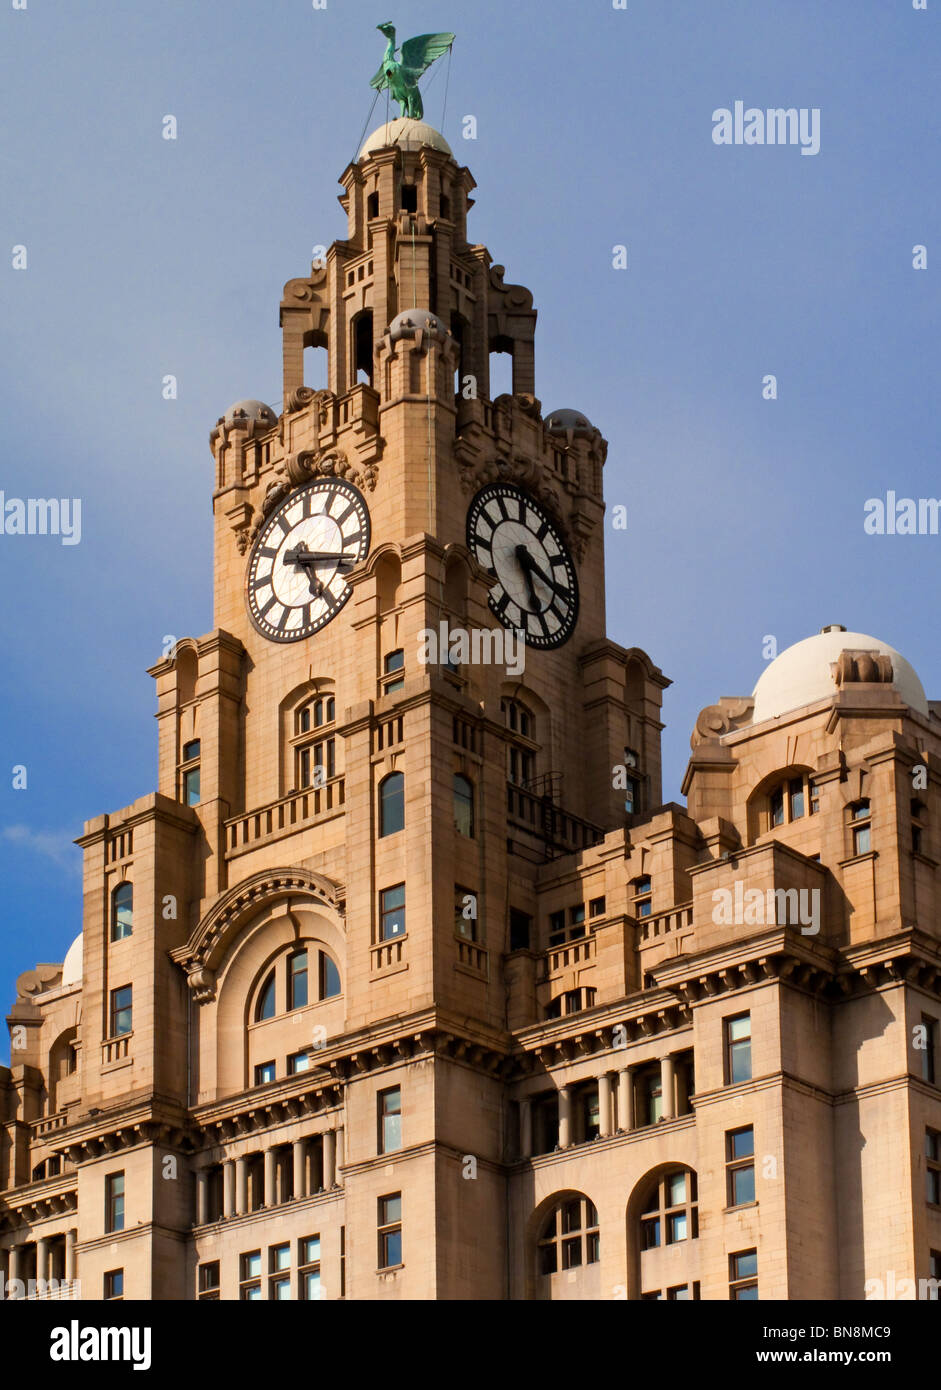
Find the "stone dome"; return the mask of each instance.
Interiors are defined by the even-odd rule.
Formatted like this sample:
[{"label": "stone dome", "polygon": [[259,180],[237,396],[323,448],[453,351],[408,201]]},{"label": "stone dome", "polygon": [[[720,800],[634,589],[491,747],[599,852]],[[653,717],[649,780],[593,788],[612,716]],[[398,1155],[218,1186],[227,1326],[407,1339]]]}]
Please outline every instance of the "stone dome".
[{"label": "stone dome", "polygon": [[[881,663],[886,672],[891,662],[891,683],[905,703],[922,715],[928,715],[928,704],[924,689],[918,675],[906,659],[892,647],[876,638],[834,625],[787,648],[767,667],[754,688],[752,722],[757,724],[836,695],[840,687],[836,678],[836,667],[842,652],[869,653],[888,660]],[[879,680],[874,661],[872,679]]]},{"label": "stone dome", "polygon": [[414,118],[400,117],[380,126],[369,135],[362,146],[358,156],[359,161],[374,151],[394,145],[408,151],[415,151],[426,145],[453,157],[451,149],[444,137],[430,125]]},{"label": "stone dome", "polygon": [[65,958],[62,969],[61,984],[64,986],[82,983],[83,975],[83,935],[80,933],[71,944]]},{"label": "stone dome", "polygon": [[223,418],[226,425],[230,426],[237,420],[246,420],[251,423],[258,423],[268,426],[277,424],[278,417],[270,406],[263,402],[253,399],[245,399],[237,402],[226,412]]},{"label": "stone dome", "polygon": [[552,412],[546,418],[545,422],[547,430],[554,433],[565,433],[569,432],[591,434],[595,428],[583,413],[572,409],[560,409]]}]

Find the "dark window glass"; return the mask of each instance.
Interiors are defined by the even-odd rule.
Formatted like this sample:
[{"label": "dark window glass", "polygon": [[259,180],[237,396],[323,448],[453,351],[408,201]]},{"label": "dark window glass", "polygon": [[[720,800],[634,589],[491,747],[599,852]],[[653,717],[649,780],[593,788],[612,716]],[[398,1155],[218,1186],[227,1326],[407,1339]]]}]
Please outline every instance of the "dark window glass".
[{"label": "dark window glass", "polygon": [[104,1280],[104,1296],[105,1300],[123,1299],[124,1291],[124,1272],[122,1268],[105,1273]]},{"label": "dark window glass", "polygon": [[290,956],[288,963],[288,1008],[291,1010],[304,1007],[308,1004],[308,954],[306,950],[296,952]]},{"label": "dark window glass", "polygon": [[255,1085],[261,1085],[273,1082],[276,1078],[276,1065],[274,1061],[269,1061],[264,1063],[257,1065],[255,1069]]},{"label": "dark window glass", "polygon": [[275,973],[273,969],[261,989],[255,1015],[256,1021],[274,1018],[276,1010],[276,986]]},{"label": "dark window glass", "polygon": [[200,803],[200,768],[196,766],[185,771],[183,775],[183,803],[191,807]]},{"label": "dark window glass", "polygon": [[530,915],[516,909],[510,909],[510,951],[529,949],[531,942],[532,919]]},{"label": "dark window glass", "polygon": [[791,820],[804,817],[804,790],[802,778],[794,778],[789,781],[790,805]]},{"label": "dark window glass", "polygon": [[123,1231],[125,1223],[125,1176],[124,1171],[107,1175],[105,1181],[105,1193],[106,1217],[105,1224],[106,1232],[110,1233]]},{"label": "dark window glass", "polygon": [[475,833],[474,820],[474,800],[472,783],[462,775],[456,774],[453,779],[453,807],[455,827],[459,833],[469,838],[473,838]]},{"label": "dark window glass", "polygon": [[381,781],[379,791],[379,831],[380,837],[396,833],[404,829],[404,774],[394,771]]},{"label": "dark window glass", "polygon": [[330,956],[325,952],[320,952],[320,998],[325,999],[337,996],[341,993],[341,984],[339,970]]},{"label": "dark window glass", "polygon": [[128,985],[115,990],[111,993],[111,1037],[117,1037],[130,1033],[132,1029],[132,987]]},{"label": "dark window glass", "polygon": [[752,1076],[750,1014],[726,1020],[727,1040],[727,1065],[728,1085],[750,1080]]},{"label": "dark window glass", "polygon": [[183,745],[182,758],[182,762],[188,762],[200,756],[200,740],[196,739],[188,742]]},{"label": "dark window glass", "polygon": [[382,891],[380,895],[380,940],[387,940],[397,937],[405,933],[405,884],[399,884]]},{"label": "dark window glass", "polygon": [[770,798],[770,817],[772,826],[778,826],[784,824],[784,791],[783,787],[779,787],[772,792]]},{"label": "dark window glass", "polygon": [[132,936],[133,924],[133,885],[128,882],[123,882],[116,887],[112,895],[111,941],[116,941]]}]

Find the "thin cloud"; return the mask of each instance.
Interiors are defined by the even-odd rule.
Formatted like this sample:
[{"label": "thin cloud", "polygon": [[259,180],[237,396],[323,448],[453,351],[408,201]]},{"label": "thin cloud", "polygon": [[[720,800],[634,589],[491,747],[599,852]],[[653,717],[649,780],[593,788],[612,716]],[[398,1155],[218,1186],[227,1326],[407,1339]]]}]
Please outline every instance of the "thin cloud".
[{"label": "thin cloud", "polygon": [[0,829],[0,841],[17,847],[27,852],[37,854],[51,861],[61,868],[76,874],[81,872],[81,860],[71,835],[67,832],[47,832],[37,831],[25,825],[19,824]]}]

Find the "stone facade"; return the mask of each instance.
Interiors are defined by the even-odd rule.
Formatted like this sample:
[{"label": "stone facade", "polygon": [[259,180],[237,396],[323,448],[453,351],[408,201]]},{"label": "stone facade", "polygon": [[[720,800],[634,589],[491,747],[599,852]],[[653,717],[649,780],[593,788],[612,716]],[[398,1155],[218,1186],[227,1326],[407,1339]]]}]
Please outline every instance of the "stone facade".
[{"label": "stone facade", "polygon": [[[21,975],[10,1017],[12,1067],[0,1070],[0,1268],[11,1296],[350,1299],[863,1298],[870,1280],[927,1280],[941,1276],[941,1065],[941,933],[936,922],[941,724],[907,662],[875,640],[831,629],[768,667],[752,699],[723,699],[698,718],[681,805],[662,804],[659,713],[666,678],[645,653],[606,638],[601,433],[574,410],[544,414],[535,393],[533,297],[466,237],[473,179],[431,128],[401,120],[376,133],[341,178],[349,236],[283,291],[284,395],[280,410],[242,400],[214,427],[215,629],[157,662],[158,790],[84,826],[84,924],[66,961]],[[467,510],[480,488],[510,482],[548,514],[576,563],[581,604],[574,636],[552,650],[527,649],[524,669],[420,659],[424,631],[498,629],[489,601],[496,578],[468,546]],[[332,622],[299,642],[271,642],[250,620],[245,575],[261,530],[279,505],[313,480],[352,482],[368,506],[372,541]],[[513,393],[490,399],[492,352],[512,354]],[[327,352],[327,389],[305,386],[306,350]]]}]

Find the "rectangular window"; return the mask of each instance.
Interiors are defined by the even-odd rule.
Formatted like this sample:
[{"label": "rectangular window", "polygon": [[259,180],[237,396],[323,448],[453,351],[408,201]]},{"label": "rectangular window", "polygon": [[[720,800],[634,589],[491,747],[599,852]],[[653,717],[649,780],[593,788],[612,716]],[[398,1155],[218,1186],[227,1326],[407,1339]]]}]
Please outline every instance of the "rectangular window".
[{"label": "rectangular window", "polygon": [[938,1025],[937,1020],[930,1016],[923,1014],[921,1020],[922,1026],[925,1030],[924,1039],[924,1050],[922,1054],[922,1079],[931,1084],[936,1084],[937,1070],[937,1045]]},{"label": "rectangular window", "polygon": [[198,805],[200,801],[200,766],[184,770],[183,776],[183,800],[185,805],[190,806]]},{"label": "rectangular window", "polygon": [[402,883],[381,891],[380,896],[380,940],[390,940],[405,934],[405,884]]},{"label": "rectangular window", "polygon": [[565,915],[564,911],[550,913],[549,920],[549,945],[552,946],[563,943],[565,939]]},{"label": "rectangular window", "polygon": [[303,1050],[288,1057],[288,1071],[289,1075],[296,1075],[310,1070],[313,1064],[313,1053],[309,1050]]},{"label": "rectangular window", "polygon": [[104,1289],[103,1296],[105,1300],[123,1300],[124,1294],[124,1272],[122,1268],[104,1273]]},{"label": "rectangular window", "polygon": [[941,1133],[927,1128],[925,1145],[926,1161],[926,1200],[932,1205],[941,1206]]},{"label": "rectangular window", "polygon": [[725,1019],[726,1084],[734,1084],[752,1079],[750,1013]]},{"label": "rectangular window", "polygon": [[261,1277],[262,1269],[260,1249],[240,1255],[240,1284],[239,1297],[240,1301],[262,1301]]},{"label": "rectangular window", "polygon": [[757,1265],[757,1249],[752,1249],[731,1254],[729,1258],[730,1280],[729,1298],[734,1301],[758,1300]]},{"label": "rectangular window", "polygon": [[662,1077],[660,1065],[655,1064],[638,1073],[638,1079],[642,1109],[642,1115],[641,1124],[646,1125],[656,1124],[660,1120],[662,1113]]},{"label": "rectangular window", "polygon": [[320,1251],[321,1247],[320,1238],[318,1235],[301,1239],[298,1244],[298,1263],[299,1297],[302,1301],[320,1301],[324,1298],[321,1282]]},{"label": "rectangular window", "polygon": [[123,1231],[125,1226],[125,1175],[123,1171],[105,1176],[105,1232],[112,1233]]},{"label": "rectangular window", "polygon": [[865,825],[855,829],[853,837],[854,841],[854,855],[861,855],[870,852],[871,846],[871,840],[870,825]]},{"label": "rectangular window", "polygon": [[652,884],[650,876],[643,876],[633,882],[634,906],[634,915],[638,918],[644,918],[650,916],[652,912]]},{"label": "rectangular window", "polygon": [[818,814],[820,809],[820,786],[815,782],[811,781],[809,784],[809,809],[810,815]]},{"label": "rectangular window", "polygon": [[110,1037],[113,1038],[132,1033],[132,987],[128,985],[112,991],[110,997]]},{"label": "rectangular window", "polygon": [[477,892],[457,883],[454,887],[454,913],[455,933],[469,940],[474,941],[478,940],[477,921]]},{"label": "rectangular window", "polygon": [[602,896],[589,900],[589,916],[592,918],[603,916],[606,910],[606,898]]},{"label": "rectangular window", "polygon": [[268,1084],[276,1080],[276,1065],[275,1061],[268,1061],[264,1063],[256,1065],[255,1070],[255,1086]]},{"label": "rectangular window", "polygon": [[291,1301],[291,1281],[290,1277],[291,1255],[291,1248],[289,1243],[284,1243],[269,1248],[269,1300],[274,1301]]},{"label": "rectangular window", "polygon": [[726,1133],[727,1204],[731,1207],[755,1203],[754,1133],[750,1126]]},{"label": "rectangular window", "polygon": [[199,1301],[219,1301],[220,1295],[220,1261],[211,1261],[199,1265],[197,1283]]},{"label": "rectangular window", "polygon": [[382,1154],[399,1150],[402,1146],[401,1131],[401,1091],[398,1086],[378,1093],[379,1144],[378,1152]]},{"label": "rectangular window", "polygon": [[770,821],[772,828],[784,824],[784,791],[783,787],[779,787],[771,793],[769,800],[770,810]]},{"label": "rectangular window", "polygon": [[296,952],[289,958],[288,967],[288,1009],[292,1010],[306,1006],[308,1002],[308,955],[306,950]]},{"label": "rectangular window", "polygon": [[510,951],[529,949],[531,945],[532,917],[528,914],[519,910],[510,908]]},{"label": "rectangular window", "polygon": [[790,780],[789,785],[790,807],[790,814],[791,820],[804,817],[805,811],[805,799],[803,779],[798,777]]},{"label": "rectangular window", "polygon": [[396,1267],[402,1264],[402,1213],[401,1194],[397,1193],[378,1198],[378,1256],[380,1269]]}]

